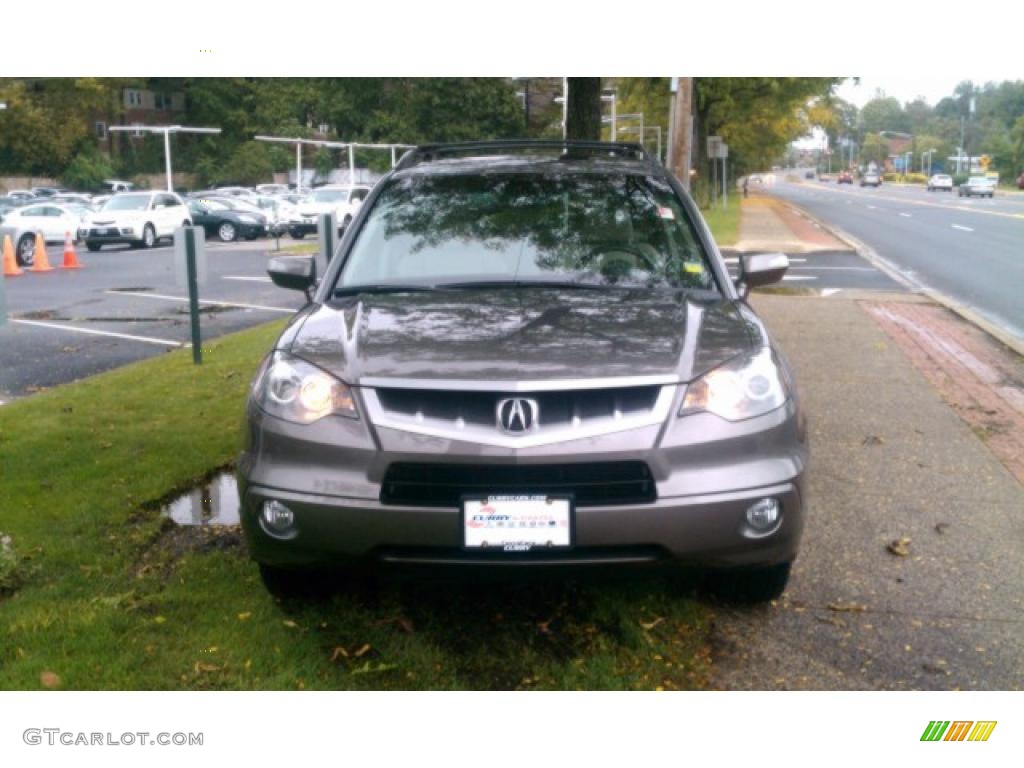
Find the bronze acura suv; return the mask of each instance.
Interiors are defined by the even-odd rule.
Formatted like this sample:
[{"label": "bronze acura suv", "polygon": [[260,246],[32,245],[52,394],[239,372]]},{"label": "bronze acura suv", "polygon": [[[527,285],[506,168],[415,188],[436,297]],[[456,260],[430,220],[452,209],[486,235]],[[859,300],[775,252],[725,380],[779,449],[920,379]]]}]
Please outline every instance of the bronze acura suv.
[{"label": "bronze acura suv", "polygon": [[752,600],[771,599],[783,592],[800,541],[804,517],[803,476],[808,454],[798,396],[788,364],[745,299],[750,287],[779,280],[789,264],[783,254],[744,255],[735,283],[695,205],[673,176],[636,145],[580,142],[511,141],[422,146],[411,151],[377,184],[346,231],[322,279],[317,281],[315,257],[273,258],[267,271],[277,285],[306,291],[310,303],[294,316],[255,376],[247,409],[246,444],[238,465],[243,526],[267,587],[282,592],[317,576],[307,567],[347,561],[516,567],[675,561],[709,569]]}]

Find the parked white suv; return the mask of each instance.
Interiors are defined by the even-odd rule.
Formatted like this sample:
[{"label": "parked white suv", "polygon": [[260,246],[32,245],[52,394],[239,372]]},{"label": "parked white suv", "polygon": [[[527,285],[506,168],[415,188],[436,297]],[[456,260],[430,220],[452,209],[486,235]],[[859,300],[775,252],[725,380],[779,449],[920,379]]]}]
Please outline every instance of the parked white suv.
[{"label": "parked white suv", "polygon": [[150,248],[161,238],[173,238],[173,232],[177,227],[191,225],[190,211],[179,196],[173,193],[152,191],[119,193],[110,198],[100,210],[90,215],[78,234],[90,251],[98,251],[103,244],[118,243],[127,243],[135,247]]},{"label": "parked white suv", "polygon": [[358,185],[330,185],[317,188],[298,204],[295,218],[290,222],[288,230],[292,237],[298,239],[316,232],[318,216],[322,214],[335,213],[337,220],[339,233],[344,230],[357,212],[363,201],[370,192],[370,187]]}]

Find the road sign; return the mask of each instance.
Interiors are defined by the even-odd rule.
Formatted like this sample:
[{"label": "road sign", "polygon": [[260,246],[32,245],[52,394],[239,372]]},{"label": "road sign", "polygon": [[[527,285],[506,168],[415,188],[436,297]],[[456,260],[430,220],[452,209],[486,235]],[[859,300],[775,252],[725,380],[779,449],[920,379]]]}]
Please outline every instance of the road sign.
[{"label": "road sign", "polygon": [[728,152],[729,148],[726,143],[723,142],[718,145],[718,152],[716,156],[719,159],[723,159],[723,160],[728,158]]},{"label": "road sign", "polygon": [[707,154],[709,158],[718,158],[719,148],[722,142],[721,136],[707,136]]}]

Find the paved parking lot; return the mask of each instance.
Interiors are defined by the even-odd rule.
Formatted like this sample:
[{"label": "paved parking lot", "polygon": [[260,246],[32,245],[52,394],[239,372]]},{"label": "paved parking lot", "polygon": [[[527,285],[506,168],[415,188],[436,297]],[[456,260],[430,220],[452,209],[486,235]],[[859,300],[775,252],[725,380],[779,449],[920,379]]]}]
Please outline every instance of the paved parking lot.
[{"label": "paved parking lot", "polygon": [[[187,292],[176,284],[173,247],[166,246],[145,250],[111,247],[96,253],[78,253],[84,269],[25,274],[5,280],[9,322],[0,328],[0,402],[187,345],[190,339]],[[212,243],[207,244],[208,281],[200,289],[203,339],[207,339],[281,317],[286,317],[305,304],[302,294],[273,287],[265,273],[266,261],[276,248],[273,239],[232,244]],[[55,245],[47,250],[52,265],[60,265],[62,248]]]}]

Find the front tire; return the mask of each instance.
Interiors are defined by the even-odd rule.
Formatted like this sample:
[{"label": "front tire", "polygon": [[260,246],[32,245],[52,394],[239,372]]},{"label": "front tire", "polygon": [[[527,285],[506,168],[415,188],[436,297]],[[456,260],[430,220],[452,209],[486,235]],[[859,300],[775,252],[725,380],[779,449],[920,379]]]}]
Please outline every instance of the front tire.
[{"label": "front tire", "polygon": [[730,569],[716,572],[708,578],[707,587],[712,594],[727,602],[747,604],[761,603],[778,599],[784,592],[788,583],[792,563],[788,562],[772,566]]},{"label": "front tire", "polygon": [[146,224],[143,231],[143,237],[139,244],[141,248],[148,249],[152,248],[156,242],[157,239],[155,229],[152,224]]},{"label": "front tire", "polygon": [[25,234],[19,239],[16,251],[16,260],[19,265],[25,267],[30,267],[34,265],[35,255],[35,239],[33,235],[29,234]]},{"label": "front tire", "polygon": [[238,236],[238,231],[234,224],[227,222],[223,222],[218,228],[218,237],[223,242],[232,242],[236,240]]},{"label": "front tire", "polygon": [[86,247],[88,251],[93,252],[97,252],[101,249],[101,244],[96,242],[86,241]]}]

